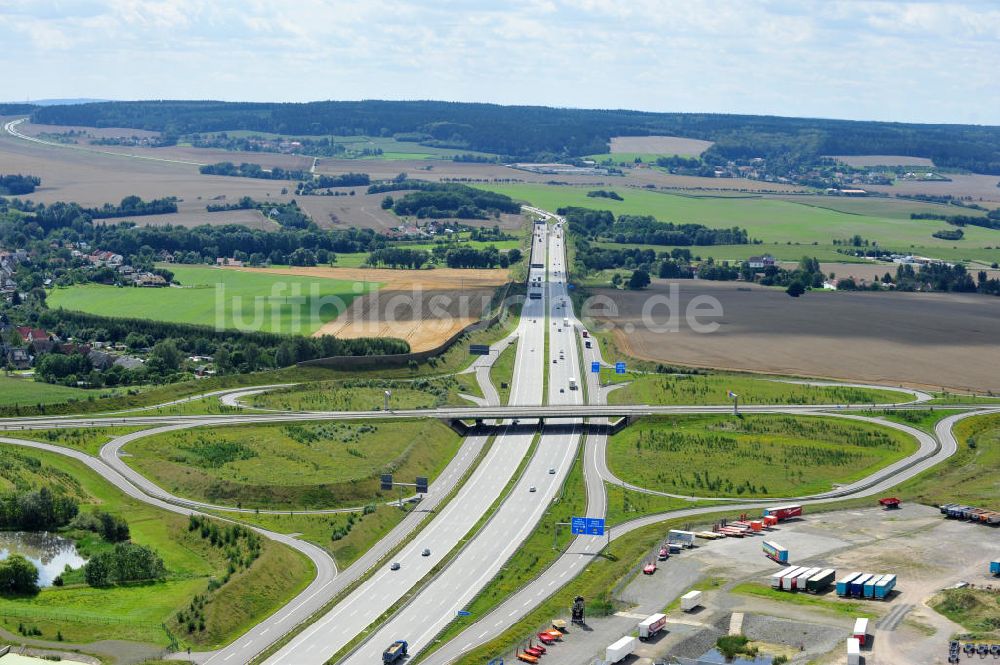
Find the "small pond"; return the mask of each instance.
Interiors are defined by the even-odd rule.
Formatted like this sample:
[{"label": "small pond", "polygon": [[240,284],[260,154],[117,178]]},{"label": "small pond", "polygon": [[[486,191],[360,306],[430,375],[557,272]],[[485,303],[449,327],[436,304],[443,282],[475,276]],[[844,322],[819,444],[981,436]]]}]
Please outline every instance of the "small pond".
[{"label": "small pond", "polygon": [[732,660],[728,660],[716,649],[711,649],[699,658],[699,663],[726,665],[771,665],[774,656],[766,655],[759,655],[755,658],[751,658],[744,656],[738,656]]},{"label": "small pond", "polygon": [[78,554],[74,541],[49,532],[0,532],[0,561],[13,554],[20,554],[33,563],[39,569],[39,587],[50,587],[54,579],[63,572],[67,564],[74,568],[82,567],[86,560]]}]

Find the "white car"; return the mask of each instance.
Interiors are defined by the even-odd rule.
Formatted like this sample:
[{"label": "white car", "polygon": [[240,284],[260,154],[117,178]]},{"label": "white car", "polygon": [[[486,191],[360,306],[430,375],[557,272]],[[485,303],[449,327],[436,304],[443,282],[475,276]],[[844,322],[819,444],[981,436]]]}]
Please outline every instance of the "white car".
[{"label": "white car", "polygon": [[536,492],[536,487],[534,486],[530,486],[529,488],[529,492]]}]

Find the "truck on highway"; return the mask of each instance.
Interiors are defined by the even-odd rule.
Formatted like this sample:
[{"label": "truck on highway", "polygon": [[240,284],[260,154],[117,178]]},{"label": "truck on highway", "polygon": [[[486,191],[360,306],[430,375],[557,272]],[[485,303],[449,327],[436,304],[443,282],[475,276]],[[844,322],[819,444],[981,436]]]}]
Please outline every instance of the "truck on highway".
[{"label": "truck on highway", "polygon": [[539,291],[531,291],[529,294],[529,298],[532,299],[541,299],[542,295],[543,294]]},{"label": "truck on highway", "polygon": [[403,658],[407,655],[408,642],[401,640],[397,640],[384,651],[382,655],[384,664],[389,664],[394,663]]},{"label": "truck on highway", "polygon": [[606,649],[605,662],[611,664],[617,663],[629,655],[633,653],[637,645],[637,641],[636,637],[630,636],[625,636],[610,645]]},{"label": "truck on highway", "polygon": [[772,516],[781,521],[793,517],[797,517],[802,515],[802,505],[793,504],[791,505],[787,505],[765,508],[762,514],[765,517]]},{"label": "truck on highway", "polygon": [[568,382],[570,390],[577,390],[578,386],[575,378],[571,377]]},{"label": "truck on highway", "polygon": [[666,620],[666,615],[661,613],[651,615],[638,624],[638,636],[640,640],[648,640],[657,634],[665,626]]}]

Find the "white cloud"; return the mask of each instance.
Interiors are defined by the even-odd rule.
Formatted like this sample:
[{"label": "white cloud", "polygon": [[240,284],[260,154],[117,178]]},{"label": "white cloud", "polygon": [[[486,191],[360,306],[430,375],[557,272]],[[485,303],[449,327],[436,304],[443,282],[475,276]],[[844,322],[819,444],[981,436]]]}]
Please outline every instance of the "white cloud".
[{"label": "white cloud", "polygon": [[299,101],[328,98],[419,98],[669,110],[787,114],[924,121],[985,121],[1000,124],[1000,8],[987,0],[870,2],[846,0],[762,0],[754,3],[719,0],[451,0],[300,0],[293,4],[267,0],[92,0],[83,2],[0,0],[0,43],[19,45],[0,52],[8,97],[210,98]]}]

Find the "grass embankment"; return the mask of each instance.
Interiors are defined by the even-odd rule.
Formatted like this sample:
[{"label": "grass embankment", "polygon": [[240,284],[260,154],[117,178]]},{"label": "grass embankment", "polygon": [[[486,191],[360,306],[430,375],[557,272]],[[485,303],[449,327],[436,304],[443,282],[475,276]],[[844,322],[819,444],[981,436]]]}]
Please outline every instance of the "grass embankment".
[{"label": "grass embankment", "polygon": [[101,447],[115,438],[145,428],[141,427],[98,427],[96,428],[64,428],[41,430],[28,430],[5,432],[0,432],[1,436],[37,441],[79,450],[94,456],[98,455]]},{"label": "grass embankment", "polygon": [[570,522],[571,516],[585,515],[587,500],[583,477],[582,446],[559,493],[528,538],[488,584],[464,609],[471,613],[469,617],[456,617],[435,640],[429,648],[421,653],[421,659],[433,652],[435,647],[446,643],[482,617],[534,578],[559,557],[570,542],[575,538],[566,523]]},{"label": "grass embankment", "polygon": [[890,409],[882,411],[867,411],[864,415],[910,426],[932,434],[938,421],[948,416],[962,412],[958,410],[939,409],[917,410],[899,410]]},{"label": "grass embankment", "polygon": [[[248,327],[258,331],[300,335],[311,335],[346,309],[357,295],[351,281],[250,272],[194,266],[170,265],[181,288],[123,288],[94,284],[84,284],[52,289],[47,298],[50,307],[82,311],[103,316],[139,318],[166,322],[213,326],[229,329],[244,329]],[[362,292],[379,289],[380,284],[364,282]],[[301,298],[301,304],[294,306],[288,303],[289,297]]]},{"label": "grass embankment", "polygon": [[916,450],[917,442],[901,432],[877,425],[831,418],[762,414],[737,417],[727,415],[706,415],[647,418],[610,438],[608,445],[608,464],[618,477],[637,486],[685,495],[755,498],[797,496],[830,490],[834,484],[844,484],[860,479]]},{"label": "grass embankment", "polygon": [[728,395],[728,390],[737,393],[740,405],[811,404],[881,404],[909,402],[913,399],[910,394],[896,391],[838,386],[810,386],[733,374],[700,373],[696,374],[641,374],[615,375],[613,369],[602,371],[602,381],[616,383],[628,380],[629,384],[612,392],[608,397],[611,404],[731,404],[733,400]]},{"label": "grass embankment", "polygon": [[805,593],[791,593],[774,589],[767,585],[755,583],[740,583],[730,589],[731,593],[750,596],[775,601],[799,605],[811,608],[820,609],[852,617],[875,618],[877,614],[867,611],[865,603],[839,599],[833,593],[819,596]]},{"label": "grass embankment", "polygon": [[934,610],[963,627],[968,632],[961,634],[960,639],[995,642],[1000,639],[1000,597],[996,592],[983,589],[962,588],[964,589],[947,589],[935,596],[929,603]]},{"label": "grass embankment", "polygon": [[72,399],[85,399],[90,394],[87,390],[39,382],[30,377],[12,376],[0,376],[0,407],[18,405],[31,406],[65,402]]},{"label": "grass embankment", "polygon": [[607,509],[606,518],[607,524],[614,526],[645,515],[660,513],[675,510],[712,505],[717,502],[703,500],[697,501],[690,501],[683,499],[649,494],[633,490],[614,484],[605,482],[605,487],[607,498]]},{"label": "grass embankment", "polygon": [[490,379],[497,391],[502,405],[508,404],[511,391],[513,373],[516,356],[517,342],[513,341],[500,354],[490,369]]},{"label": "grass embankment", "polygon": [[339,411],[360,411],[383,410],[385,402],[384,390],[392,392],[389,402],[390,409],[411,409],[430,408],[447,405],[469,404],[457,394],[467,389],[467,383],[457,380],[457,375],[430,379],[418,378],[410,380],[381,380],[373,378],[303,383],[250,396],[242,403],[257,408],[302,411],[326,410]]},{"label": "grass embankment", "polygon": [[898,496],[933,505],[945,503],[962,503],[1000,510],[1000,449],[1000,413],[966,418],[955,426],[954,435],[958,444],[957,452],[939,465],[901,484],[897,489]]},{"label": "grass embankment", "polygon": [[438,420],[311,422],[186,429],[139,439],[127,445],[125,461],[158,485],[187,498],[246,507],[277,509],[298,509],[345,507],[393,499],[393,494],[384,495],[378,488],[378,474],[392,471],[401,481],[410,482],[418,476],[436,477],[460,447],[461,438]]},{"label": "grass embankment", "polygon": [[301,539],[311,542],[327,550],[333,556],[340,570],[345,569],[400,522],[408,514],[394,505],[379,505],[370,507],[375,511],[368,513],[363,512],[328,514],[247,514],[225,514],[226,517],[281,533],[290,534],[300,534]]},{"label": "grass embankment", "polygon": [[[311,564],[298,553],[264,539],[260,555],[247,569],[238,568],[220,588],[209,592],[210,580],[223,581],[229,566],[224,548],[188,529],[188,519],[128,498],[80,462],[55,454],[6,446],[0,447],[5,472],[0,491],[45,486],[59,486],[79,500],[83,512],[98,508],[127,520],[133,542],[151,547],[162,557],[167,573],[164,581],[102,588],[91,587],[78,580],[79,572],[67,576],[66,586],[46,588],[34,596],[0,598],[0,626],[14,633],[21,622],[37,627],[42,633],[39,639],[54,640],[59,632],[66,642],[86,643],[106,639],[123,639],[165,646],[172,641],[164,626],[171,626],[181,644],[211,647],[223,644],[243,633],[255,621],[278,608],[308,583],[313,573]],[[205,598],[203,613],[205,627],[189,633],[175,625],[177,613],[188,608],[196,594]],[[69,532],[65,534],[79,539],[78,544],[89,557],[112,546],[90,532]]]}]

